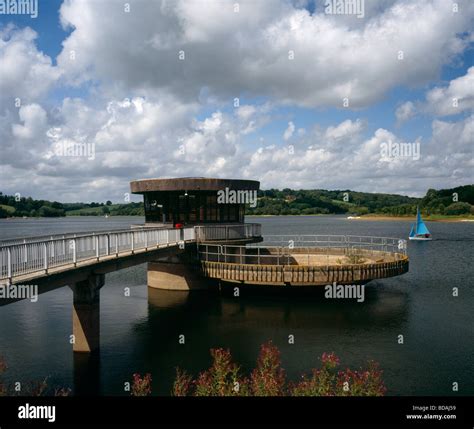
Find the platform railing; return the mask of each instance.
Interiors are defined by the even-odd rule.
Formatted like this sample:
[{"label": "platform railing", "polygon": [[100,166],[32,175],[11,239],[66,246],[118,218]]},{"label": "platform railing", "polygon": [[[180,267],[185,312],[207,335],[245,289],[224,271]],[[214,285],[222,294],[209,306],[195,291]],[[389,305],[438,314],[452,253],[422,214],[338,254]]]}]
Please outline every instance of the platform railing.
[{"label": "platform railing", "polygon": [[208,225],[195,226],[196,238],[198,242],[220,240],[224,241],[228,240],[249,239],[261,237],[261,224],[255,223],[245,223],[243,224],[230,224]]},{"label": "platform railing", "polygon": [[[84,232],[80,232],[57,234],[47,234],[29,237],[16,238],[8,239],[4,239],[0,240],[0,248],[8,245],[21,244],[36,242],[42,242],[48,240],[52,240],[60,238],[66,239],[92,235],[103,234],[104,231],[88,231]],[[107,230],[106,233],[116,233],[129,231],[129,229],[117,228],[118,229]]]},{"label": "platform railing", "polygon": [[178,229],[165,229],[161,228],[138,230],[129,230],[102,232],[97,232],[75,236],[53,236],[47,240],[36,236],[20,243],[4,245],[0,243],[0,279],[6,279],[11,281],[13,277],[32,273],[40,271],[46,273],[52,268],[69,265],[75,266],[80,262],[93,259],[99,260],[103,257],[112,256],[118,257],[126,253],[134,253],[140,250],[151,250],[155,248],[166,246],[177,246],[184,242],[195,241],[195,231],[193,227]]},{"label": "platform railing", "polygon": [[[407,248],[407,240],[391,237],[362,236],[346,235],[265,235],[264,241],[258,244],[258,246],[273,246],[294,248],[303,247],[333,247],[356,248],[397,253],[405,255]],[[257,245],[249,244],[250,247]]]},{"label": "platform railing", "polygon": [[[365,263],[384,262],[393,262],[402,261],[407,259],[406,255],[399,253],[395,253],[383,251],[369,250],[361,248],[333,247],[300,249],[307,251],[304,253],[295,253],[295,249],[292,250],[287,247],[256,247],[252,248],[243,246],[233,246],[210,244],[199,244],[198,251],[199,260],[202,262],[214,262],[247,265],[303,265],[310,266],[313,262],[313,257],[318,256],[325,258],[315,265],[327,266],[328,265],[364,265]],[[340,261],[336,262],[330,262],[330,257],[339,256]],[[377,260],[370,260],[368,261],[364,258],[377,258]]]},{"label": "platform railing", "polygon": [[[249,244],[245,246],[211,244],[213,243],[198,243],[198,256],[201,261],[212,262],[234,263],[248,265],[297,265],[303,263],[306,256],[307,266],[315,255],[325,256],[328,261],[330,256],[340,256],[340,258],[348,258],[340,264],[351,265],[363,264],[364,257],[396,261],[406,260],[406,240],[386,237],[342,236],[321,236],[265,236],[264,242],[257,244]],[[299,262],[295,259],[295,255],[299,258]]]}]

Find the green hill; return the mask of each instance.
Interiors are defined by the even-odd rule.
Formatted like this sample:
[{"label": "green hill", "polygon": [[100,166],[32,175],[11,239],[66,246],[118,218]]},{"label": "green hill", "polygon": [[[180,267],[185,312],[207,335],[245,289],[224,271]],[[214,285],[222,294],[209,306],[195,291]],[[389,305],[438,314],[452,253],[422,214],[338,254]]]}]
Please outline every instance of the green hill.
[{"label": "green hill", "polygon": [[468,185],[455,188],[438,190],[430,189],[424,198],[416,198],[393,194],[371,193],[358,192],[347,190],[292,190],[288,188],[283,190],[273,189],[259,191],[257,208],[246,209],[248,214],[259,215],[295,215],[326,214],[351,214],[362,215],[371,213],[395,216],[415,215],[417,206],[427,215],[445,215],[452,216],[473,214],[474,198],[474,185]]},{"label": "green hill", "polygon": [[0,210],[2,210],[6,212],[10,215],[12,215],[15,211],[15,207],[7,205],[1,204],[0,205]]},{"label": "green hill", "polygon": [[88,205],[86,207],[78,208],[74,208],[70,209],[71,206],[74,207],[78,205],[84,206],[84,204],[79,203],[75,203],[69,207],[69,204],[64,204],[66,212],[66,216],[103,216],[107,214],[111,216],[143,216],[144,214],[143,203],[116,204],[103,205],[92,207]]},{"label": "green hill", "polygon": [[419,203],[420,199],[397,195],[389,194],[364,193],[347,190],[337,190],[333,191],[323,190],[294,190],[288,189],[280,190],[273,189],[259,192],[258,204],[256,208],[247,210],[248,214],[296,215],[301,214],[307,215],[312,214],[343,214],[347,213],[362,214],[380,212],[384,209],[406,205],[415,206]]},{"label": "green hill", "polygon": [[[474,213],[474,185],[466,185],[454,188],[437,190],[429,189],[423,198],[416,198],[393,194],[371,193],[358,192],[349,190],[293,190],[288,188],[281,190],[276,189],[262,190],[258,192],[258,203],[256,208],[247,208],[247,215],[303,215],[326,214],[377,214],[393,216],[412,216],[416,214],[416,207],[419,206],[425,216],[467,216]],[[90,203],[63,203],[27,198],[18,198],[0,193],[0,217],[16,217],[103,216],[107,214],[111,216],[119,216],[144,215],[143,203],[114,204],[110,201],[103,203],[94,202]]]}]

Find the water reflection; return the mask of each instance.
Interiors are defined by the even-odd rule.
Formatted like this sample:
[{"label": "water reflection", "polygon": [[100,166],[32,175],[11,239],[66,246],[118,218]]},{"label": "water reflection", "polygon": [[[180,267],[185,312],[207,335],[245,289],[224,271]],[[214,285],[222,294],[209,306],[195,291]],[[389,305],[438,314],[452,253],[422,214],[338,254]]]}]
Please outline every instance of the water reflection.
[{"label": "water reflection", "polygon": [[[154,391],[161,395],[169,395],[177,365],[195,374],[210,366],[209,349],[213,347],[230,348],[236,360],[246,372],[254,366],[259,347],[264,342],[271,339],[280,349],[285,368],[292,379],[317,364],[317,358],[322,352],[335,350],[340,353],[352,354],[355,361],[361,364],[374,357],[375,350],[381,350],[377,345],[387,336],[395,339],[398,332],[402,331],[409,312],[409,298],[406,292],[390,290],[376,285],[369,285],[366,289],[366,300],[360,304],[355,300],[333,300],[325,299],[321,289],[315,290],[284,291],[274,294],[264,293],[260,290],[244,290],[238,298],[232,296],[233,288],[224,288],[223,293],[188,292],[148,289],[148,319],[137,323],[134,330],[139,337],[135,340],[144,348],[141,352],[147,357],[151,368],[159,369],[159,377],[154,382]],[[368,340],[363,344],[346,345],[355,332],[366,332]],[[296,334],[297,346],[288,345],[288,334]],[[179,335],[184,335],[185,344],[179,344]],[[346,344],[341,352],[341,344]]]},{"label": "water reflection", "polygon": [[171,319],[182,317],[188,321],[195,311],[213,318],[219,318],[220,324],[240,319],[244,320],[263,321],[279,326],[292,327],[305,327],[309,328],[330,323],[340,325],[347,325],[360,327],[389,324],[395,326],[405,321],[408,313],[409,296],[407,292],[400,290],[389,290],[374,282],[365,287],[365,302],[359,302],[355,299],[328,299],[324,297],[324,288],[295,288],[285,290],[281,288],[257,286],[253,288],[245,287],[239,288],[240,297],[233,297],[235,285],[231,284],[223,285],[222,294],[214,293],[186,292],[148,289],[149,309],[148,323],[168,323]]},{"label": "water reflection", "polygon": [[100,359],[100,353],[73,353],[74,377],[74,396],[97,396],[101,394]]},{"label": "water reflection", "polygon": [[158,309],[175,308],[182,306],[186,304],[189,298],[190,293],[186,291],[160,290],[148,287],[148,302],[150,307]]}]

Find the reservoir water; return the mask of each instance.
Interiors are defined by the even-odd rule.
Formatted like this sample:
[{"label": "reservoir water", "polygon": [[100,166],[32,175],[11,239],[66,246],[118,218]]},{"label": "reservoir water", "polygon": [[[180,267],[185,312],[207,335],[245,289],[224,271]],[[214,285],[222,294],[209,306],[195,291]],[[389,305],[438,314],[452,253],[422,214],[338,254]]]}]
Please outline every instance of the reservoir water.
[{"label": "reservoir water", "polygon": [[[428,222],[428,226],[434,238],[432,242],[408,242],[410,271],[403,276],[371,282],[366,286],[366,301],[328,300],[300,294],[281,295],[222,296],[199,291],[192,293],[149,290],[146,285],[146,264],[108,274],[101,295],[101,343],[99,376],[102,395],[124,395],[123,386],[135,372],[152,374],[154,395],[169,395],[177,365],[195,375],[210,365],[209,348],[214,347],[230,348],[235,359],[246,370],[253,368],[260,344],[270,339],[281,349],[283,366],[291,380],[318,365],[318,358],[324,352],[334,351],[340,358],[343,367],[358,368],[370,359],[380,362],[389,395],[474,395],[474,223],[436,223]],[[67,286],[40,296],[38,302],[21,301],[0,308],[0,354],[7,360],[6,380],[25,382],[47,378],[52,386],[73,387],[73,355],[69,341],[72,327],[72,292]],[[351,221],[339,216],[282,217],[246,218],[247,222],[261,222],[264,234],[334,234],[365,235],[407,238],[410,224],[405,221]],[[0,239],[55,233],[127,228],[133,223],[143,223],[143,219],[135,217],[76,217],[78,218],[0,220]],[[459,383],[459,392],[452,392],[453,382]],[[288,335],[294,335],[295,344],[288,344]],[[179,344],[178,337],[185,334],[185,344]],[[398,335],[403,335],[404,344],[398,344]],[[131,292],[129,297],[123,293],[127,286]],[[453,296],[453,288],[458,288],[459,296]]]}]

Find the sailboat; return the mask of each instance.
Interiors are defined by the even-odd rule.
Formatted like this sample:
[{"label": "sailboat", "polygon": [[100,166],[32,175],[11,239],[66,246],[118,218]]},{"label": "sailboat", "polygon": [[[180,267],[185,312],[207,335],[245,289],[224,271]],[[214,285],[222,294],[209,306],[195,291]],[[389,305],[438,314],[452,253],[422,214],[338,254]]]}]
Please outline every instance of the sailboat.
[{"label": "sailboat", "polygon": [[432,240],[431,235],[431,234],[421,218],[420,212],[418,206],[417,209],[417,213],[416,222],[412,225],[411,230],[409,236],[409,240]]}]

